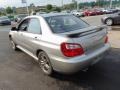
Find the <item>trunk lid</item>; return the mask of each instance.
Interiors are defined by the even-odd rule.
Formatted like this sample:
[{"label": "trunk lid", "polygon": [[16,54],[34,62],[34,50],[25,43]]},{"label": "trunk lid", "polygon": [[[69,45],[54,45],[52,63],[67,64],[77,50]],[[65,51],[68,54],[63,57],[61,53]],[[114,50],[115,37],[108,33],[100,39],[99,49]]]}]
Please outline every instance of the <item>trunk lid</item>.
[{"label": "trunk lid", "polygon": [[107,32],[107,27],[105,26],[99,26],[97,27],[91,27],[84,29],[80,30],[77,32],[75,32],[71,33],[71,31],[68,35],[67,33],[68,37],[69,37],[73,39],[74,43],[76,43],[80,44],[83,48],[86,54],[90,53],[104,46],[105,44],[105,39]]}]

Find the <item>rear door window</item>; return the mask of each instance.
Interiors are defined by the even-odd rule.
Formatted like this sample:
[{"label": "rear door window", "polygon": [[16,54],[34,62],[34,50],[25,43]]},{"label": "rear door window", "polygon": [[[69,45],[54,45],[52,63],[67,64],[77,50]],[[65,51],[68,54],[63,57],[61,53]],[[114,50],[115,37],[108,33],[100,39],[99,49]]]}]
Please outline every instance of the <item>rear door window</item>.
[{"label": "rear door window", "polygon": [[42,33],[41,30],[40,22],[39,19],[35,18],[34,18],[30,19],[30,20],[28,28],[28,31],[29,33],[40,34]]}]

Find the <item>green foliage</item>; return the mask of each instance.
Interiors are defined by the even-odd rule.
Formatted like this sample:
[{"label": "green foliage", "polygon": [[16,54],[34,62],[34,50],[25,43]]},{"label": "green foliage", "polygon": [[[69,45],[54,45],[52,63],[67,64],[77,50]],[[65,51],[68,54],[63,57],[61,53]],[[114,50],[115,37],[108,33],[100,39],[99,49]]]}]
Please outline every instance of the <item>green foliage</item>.
[{"label": "green foliage", "polygon": [[52,9],[54,10],[53,11],[61,12],[61,8],[57,7]]},{"label": "green foliage", "polygon": [[46,7],[46,12],[48,13],[52,11],[53,7],[51,4],[48,4]]},{"label": "green foliage", "polygon": [[9,14],[13,13],[13,9],[11,7],[7,7],[6,9],[6,13]]},{"label": "green foliage", "polygon": [[14,16],[12,15],[8,15],[8,17],[10,20],[14,20]]},{"label": "green foliage", "polygon": [[49,13],[49,12],[54,11],[61,12],[61,8],[57,7],[54,7],[50,4],[49,3],[46,7],[46,12]]},{"label": "green foliage", "polygon": [[73,3],[69,4],[64,5],[64,7],[62,8],[66,9],[71,10],[75,9],[75,3]]},{"label": "green foliage", "polygon": [[90,5],[92,8],[96,6],[96,3],[95,2],[91,2],[91,5]]},{"label": "green foliage", "polygon": [[5,16],[7,14],[4,12],[0,12],[0,16]]},{"label": "green foliage", "polygon": [[50,4],[49,3],[46,7],[47,10],[52,10],[53,8],[54,7]]},{"label": "green foliage", "polygon": [[[96,3],[95,1],[89,2],[85,2],[79,3],[79,8],[81,8],[92,7],[92,8],[96,6],[103,7],[109,7],[110,5],[110,1],[108,0],[98,0]],[[76,3],[75,2],[73,3],[64,5],[64,9],[67,9],[71,10],[76,9]],[[113,3],[113,7],[118,6],[120,7],[120,0],[114,0]]]}]

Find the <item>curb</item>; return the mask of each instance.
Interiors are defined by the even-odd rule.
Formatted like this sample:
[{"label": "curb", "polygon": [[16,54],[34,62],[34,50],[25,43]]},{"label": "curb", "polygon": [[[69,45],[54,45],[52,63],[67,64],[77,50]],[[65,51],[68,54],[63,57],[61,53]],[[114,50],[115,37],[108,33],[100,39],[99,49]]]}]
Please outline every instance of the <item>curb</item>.
[{"label": "curb", "polygon": [[120,31],[120,26],[112,26],[111,29],[114,30]]}]

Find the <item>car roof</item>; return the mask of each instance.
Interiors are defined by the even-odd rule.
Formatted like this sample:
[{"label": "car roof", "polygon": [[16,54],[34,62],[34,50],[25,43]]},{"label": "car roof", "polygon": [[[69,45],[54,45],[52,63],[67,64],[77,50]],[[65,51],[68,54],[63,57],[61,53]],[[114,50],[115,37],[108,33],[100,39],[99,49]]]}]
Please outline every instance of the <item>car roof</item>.
[{"label": "car roof", "polygon": [[71,15],[73,14],[65,13],[46,13],[48,14],[44,14],[34,15],[28,16],[24,19],[31,18],[36,18],[43,17],[44,18],[49,17],[60,16],[67,15]]},{"label": "car roof", "polygon": [[[49,13],[45,14],[40,14],[40,16],[45,17],[50,17],[57,16],[66,15],[70,15],[72,14],[64,13]],[[38,16],[39,16],[39,15],[38,14]]]}]

